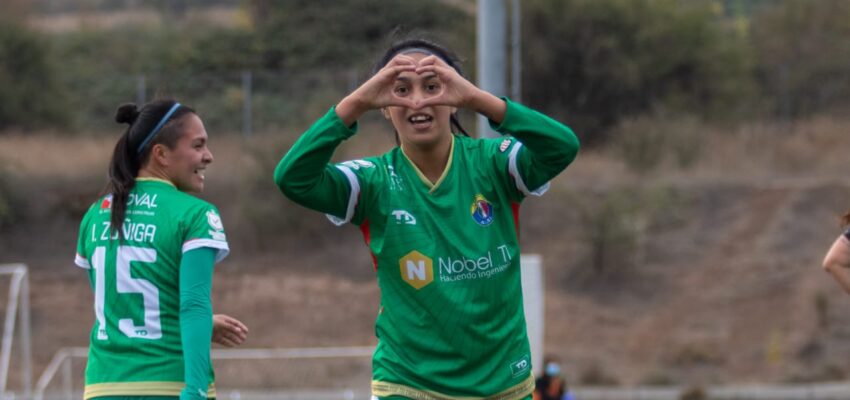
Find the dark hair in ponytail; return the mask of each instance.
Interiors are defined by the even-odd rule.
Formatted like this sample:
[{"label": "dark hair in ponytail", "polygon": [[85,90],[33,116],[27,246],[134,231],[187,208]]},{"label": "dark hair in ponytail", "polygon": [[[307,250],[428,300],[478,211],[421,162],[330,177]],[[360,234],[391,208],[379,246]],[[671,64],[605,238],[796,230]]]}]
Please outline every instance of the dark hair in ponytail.
[{"label": "dark hair in ponytail", "polygon": [[[433,41],[419,37],[399,40],[390,45],[390,46],[378,60],[374,66],[372,71],[372,75],[376,74],[380,70],[397,55],[408,50],[416,49],[420,49],[435,55],[441,59],[454,69],[459,75],[464,76],[460,65],[461,61],[452,51],[441,45]],[[450,115],[450,123],[454,132],[465,136],[469,136],[468,132],[461,125],[456,113]],[[396,142],[399,143],[399,138],[396,132]]]},{"label": "dark hair in ponytail", "polygon": [[[123,224],[130,192],[135,186],[137,177],[141,168],[149,159],[152,147],[156,144],[163,144],[169,148],[174,148],[182,133],[182,116],[196,111],[183,105],[178,106],[167,119],[163,117],[177,104],[173,99],[159,99],[145,104],[140,110],[135,104],[129,103],[119,106],[116,112],[115,121],[129,126],[115,145],[108,170],[108,182],[104,192],[112,195],[110,221],[113,234],[117,232],[119,238],[123,239]],[[158,131],[154,132],[159,122],[163,122]]]}]

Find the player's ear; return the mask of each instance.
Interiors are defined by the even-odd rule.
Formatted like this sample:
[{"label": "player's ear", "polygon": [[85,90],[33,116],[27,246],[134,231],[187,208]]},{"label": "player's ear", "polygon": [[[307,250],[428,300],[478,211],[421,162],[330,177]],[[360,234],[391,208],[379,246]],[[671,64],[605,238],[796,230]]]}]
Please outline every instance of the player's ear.
[{"label": "player's ear", "polygon": [[383,115],[387,120],[391,120],[391,116],[387,107],[383,107],[382,109],[381,107],[381,112]]},{"label": "player's ear", "polygon": [[164,166],[168,166],[169,163],[168,156],[169,149],[164,145],[160,143],[152,145],[150,158],[158,164]]}]

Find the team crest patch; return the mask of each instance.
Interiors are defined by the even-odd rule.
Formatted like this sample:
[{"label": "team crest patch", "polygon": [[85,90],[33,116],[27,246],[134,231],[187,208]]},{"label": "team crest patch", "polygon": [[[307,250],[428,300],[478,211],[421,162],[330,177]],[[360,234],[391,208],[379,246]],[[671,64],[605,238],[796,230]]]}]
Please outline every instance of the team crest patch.
[{"label": "team crest patch", "polygon": [[210,227],[214,230],[219,231],[223,230],[223,225],[220,217],[214,210],[209,210],[206,214]]},{"label": "team crest patch", "polygon": [[111,206],[112,199],[112,195],[111,194],[107,196],[106,196],[101,203],[100,208],[101,209],[109,209]]},{"label": "team crest patch", "polygon": [[492,204],[481,194],[477,194],[471,206],[471,213],[472,217],[478,225],[486,226],[492,223],[494,217]]},{"label": "team crest patch", "polygon": [[509,139],[504,139],[501,143],[499,147],[500,152],[504,152],[509,148],[511,144],[511,140]]}]

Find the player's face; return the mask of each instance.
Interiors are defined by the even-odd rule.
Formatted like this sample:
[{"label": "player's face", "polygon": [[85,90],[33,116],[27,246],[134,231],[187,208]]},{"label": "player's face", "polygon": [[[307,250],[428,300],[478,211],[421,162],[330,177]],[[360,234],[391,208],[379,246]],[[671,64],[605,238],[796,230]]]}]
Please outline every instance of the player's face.
[{"label": "player's face", "polygon": [[[431,106],[416,110],[405,107],[393,107],[386,108],[384,114],[392,123],[399,135],[402,144],[426,147],[431,147],[451,137],[450,118],[453,109],[448,106]],[[440,94],[442,90],[442,84],[433,73],[418,74],[408,71],[400,74],[393,87],[393,92],[396,96],[408,98],[414,101],[420,100]],[[408,56],[418,61],[428,56],[421,53],[410,53]]]},{"label": "player's face", "polygon": [[204,187],[204,175],[206,167],[213,161],[213,156],[207,145],[208,136],[201,120],[197,115],[191,113],[184,116],[183,127],[183,133],[177,142],[174,148],[167,151],[167,173],[176,187],[182,191],[200,193]]}]

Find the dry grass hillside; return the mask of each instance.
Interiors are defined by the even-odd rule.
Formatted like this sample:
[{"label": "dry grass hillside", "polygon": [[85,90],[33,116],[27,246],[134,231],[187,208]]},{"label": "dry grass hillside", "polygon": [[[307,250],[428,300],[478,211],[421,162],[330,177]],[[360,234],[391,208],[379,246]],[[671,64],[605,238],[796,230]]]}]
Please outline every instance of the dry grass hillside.
[{"label": "dry grass hillside", "polygon": [[[819,267],[824,252],[841,230],[835,217],[850,206],[848,121],[821,119],[784,126],[758,124],[721,131],[700,127],[698,132],[674,132],[695,139],[687,163],[670,156],[678,150],[662,146],[656,155],[658,164],[645,169],[623,161],[622,145],[582,152],[575,164],[553,182],[553,188],[544,198],[527,200],[521,215],[524,252],[543,254],[546,283],[546,350],[562,359],[567,375],[575,382],[628,384],[782,382],[844,379],[850,374],[850,301]],[[215,310],[240,317],[253,329],[247,347],[362,345],[374,343],[372,324],[379,296],[369,258],[358,231],[352,227],[334,228],[318,213],[302,210],[279,195],[271,181],[271,170],[291,139],[260,135],[248,140],[238,137],[212,137],[215,164],[209,169],[206,198],[219,205],[231,240],[232,254],[218,269],[214,289]],[[6,134],[0,136],[0,262],[26,262],[31,269],[35,370],[38,374],[60,346],[85,346],[92,321],[91,294],[85,275],[72,264],[78,220],[103,184],[112,138]],[[305,386],[312,382],[289,363],[221,363],[218,372],[220,386]],[[363,385],[368,376],[368,360],[312,365],[311,376],[334,376],[334,385]],[[393,144],[384,127],[365,126],[359,136],[345,145],[339,159],[378,153]]]}]

